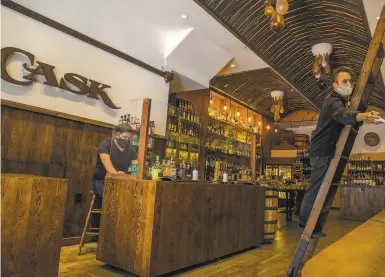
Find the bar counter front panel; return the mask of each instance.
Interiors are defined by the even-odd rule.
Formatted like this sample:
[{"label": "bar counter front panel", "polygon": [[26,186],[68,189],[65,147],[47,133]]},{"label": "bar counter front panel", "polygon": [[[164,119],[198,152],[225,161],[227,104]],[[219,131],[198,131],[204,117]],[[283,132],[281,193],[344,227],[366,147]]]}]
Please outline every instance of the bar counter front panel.
[{"label": "bar counter front panel", "polygon": [[98,260],[141,276],[155,276],[167,273],[193,265],[212,260],[216,258],[248,248],[260,245],[263,239],[264,201],[264,189],[258,186],[242,185],[223,185],[188,182],[164,182],[130,179],[115,176],[106,178],[104,193],[100,234],[97,255]]}]

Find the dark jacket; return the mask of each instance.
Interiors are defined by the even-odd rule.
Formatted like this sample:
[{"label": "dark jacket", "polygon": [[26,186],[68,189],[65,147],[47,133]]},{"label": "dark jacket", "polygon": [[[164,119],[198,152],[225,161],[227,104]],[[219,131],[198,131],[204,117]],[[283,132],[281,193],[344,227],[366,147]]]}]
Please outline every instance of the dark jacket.
[{"label": "dark jacket", "polygon": [[359,112],[355,112],[347,111],[346,104],[346,100],[339,94],[333,91],[333,93],[326,97],[321,110],[315,133],[311,140],[309,152],[310,157],[326,157],[331,158],[335,155],[336,146],[340,133],[345,125],[352,125],[357,124],[356,117]]}]

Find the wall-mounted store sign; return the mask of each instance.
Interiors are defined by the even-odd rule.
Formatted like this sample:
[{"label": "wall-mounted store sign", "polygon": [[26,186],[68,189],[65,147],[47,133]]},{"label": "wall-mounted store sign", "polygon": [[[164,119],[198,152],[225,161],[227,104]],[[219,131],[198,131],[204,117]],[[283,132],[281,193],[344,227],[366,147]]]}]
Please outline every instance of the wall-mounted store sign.
[{"label": "wall-mounted store sign", "polygon": [[[31,85],[35,80],[35,75],[43,75],[46,80],[44,84],[55,87],[57,87],[76,94],[83,95],[87,97],[99,100],[99,96],[106,105],[112,109],[121,109],[115,105],[104,90],[105,88],[112,88],[109,86],[74,73],[67,73],[58,81],[54,72],[54,66],[38,61],[34,62],[36,56],[26,51],[18,48],[10,47],[1,48],[1,78],[8,82],[19,85]],[[10,76],[6,68],[6,63],[9,57],[18,53],[27,56],[30,62],[30,66],[26,63],[23,64],[23,68],[30,73],[22,77],[27,81],[21,80],[17,80]],[[72,89],[67,85],[70,84],[78,89]]]}]

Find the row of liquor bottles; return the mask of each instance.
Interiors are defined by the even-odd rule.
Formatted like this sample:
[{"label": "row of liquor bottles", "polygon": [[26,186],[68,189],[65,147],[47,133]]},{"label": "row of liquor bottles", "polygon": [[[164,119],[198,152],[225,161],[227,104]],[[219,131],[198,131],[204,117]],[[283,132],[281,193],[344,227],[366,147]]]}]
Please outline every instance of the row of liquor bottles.
[{"label": "row of liquor bottles", "polygon": [[231,126],[227,126],[223,124],[217,123],[210,120],[208,124],[208,132],[211,133],[222,136],[245,143],[250,144],[251,140],[250,136],[247,132],[243,131],[237,130]]},{"label": "row of liquor bottles", "polygon": [[185,119],[191,121],[198,123],[200,122],[200,114],[193,109],[193,105],[189,102],[184,100],[179,99],[178,103],[178,107],[176,107],[170,104],[169,105],[168,111],[169,115],[180,117]]},{"label": "row of liquor bottles", "polygon": [[244,119],[238,115],[240,114],[236,113],[235,112],[235,116],[230,113],[227,109],[223,112],[219,111],[216,107],[210,106],[209,107],[209,117],[214,118],[214,119],[226,122],[229,124],[234,125],[245,130],[250,131],[248,132],[260,133],[261,127],[261,123],[259,120],[258,124],[252,124],[252,122],[251,117],[248,117],[247,122],[243,120]]},{"label": "row of liquor bottles", "polygon": [[161,172],[161,176],[168,177],[174,177],[187,178],[192,178],[193,172],[195,170],[197,175],[198,163],[196,160],[187,161],[184,159],[175,160],[171,159],[166,159],[160,160],[159,156],[156,156],[156,159],[151,163],[146,165],[147,171],[147,175],[151,175],[151,172],[155,170]]},{"label": "row of liquor bottles", "polygon": [[308,149],[299,149],[301,150],[297,150],[296,158],[296,162],[298,162],[298,163],[304,160],[309,158],[309,153]]},{"label": "row of liquor bottles", "polygon": [[178,118],[169,117],[167,127],[167,132],[174,133],[181,133],[181,134],[197,138],[201,137],[200,136],[200,126],[193,123],[181,121],[178,120]]},{"label": "row of liquor bottles", "polygon": [[349,161],[347,166],[349,171],[385,171],[384,164],[385,166],[384,162],[366,161]]},{"label": "row of liquor bottles", "polygon": [[346,185],[367,186],[385,186],[385,179],[383,174],[365,174],[362,173],[358,174],[348,174],[348,176],[343,176],[341,180],[341,184]]},{"label": "row of liquor bottles", "polygon": [[[124,114],[123,116],[122,114],[118,123],[119,124],[127,124],[131,126],[135,131],[140,131],[140,119],[137,117],[133,117],[129,114]],[[154,121],[150,121],[149,124],[149,135],[151,135],[155,133],[155,123]]]},{"label": "row of liquor bottles", "polygon": [[251,169],[249,165],[243,164],[239,164],[234,162],[230,162],[223,158],[219,158],[214,156],[208,156],[206,159],[206,164],[205,168],[206,174],[206,181],[224,182],[225,183],[230,182],[235,182],[239,180],[250,181],[251,177]]}]

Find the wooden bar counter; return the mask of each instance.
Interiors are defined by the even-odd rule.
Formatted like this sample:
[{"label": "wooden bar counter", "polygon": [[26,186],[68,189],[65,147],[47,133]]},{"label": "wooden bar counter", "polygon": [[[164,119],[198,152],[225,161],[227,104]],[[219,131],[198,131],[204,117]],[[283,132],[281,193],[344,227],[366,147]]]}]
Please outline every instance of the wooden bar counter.
[{"label": "wooden bar counter", "polygon": [[58,276],[60,254],[61,240],[63,232],[63,221],[66,197],[67,193],[67,180],[28,175],[10,174],[2,174],[1,179],[2,190],[1,201],[1,229],[2,233],[1,248],[1,276],[38,277],[49,277]]},{"label": "wooden bar counter", "polygon": [[345,219],[362,221],[366,221],[384,209],[385,209],[385,186],[378,186],[374,187],[368,186],[342,186],[341,193],[341,217]]},{"label": "wooden bar counter", "polygon": [[98,260],[139,275],[143,277],[160,275],[193,265],[212,260],[216,258],[248,248],[260,245],[263,239],[264,189],[258,186],[242,185],[225,185],[188,182],[166,182],[128,179],[124,175],[115,177],[108,176],[105,182],[101,224],[97,255]]}]

